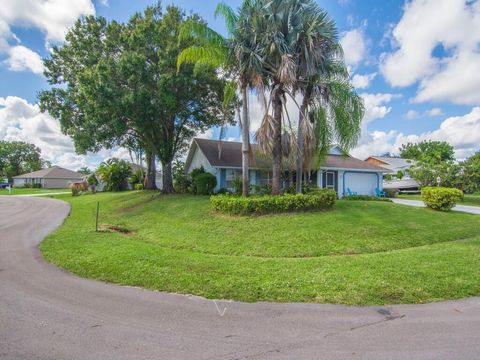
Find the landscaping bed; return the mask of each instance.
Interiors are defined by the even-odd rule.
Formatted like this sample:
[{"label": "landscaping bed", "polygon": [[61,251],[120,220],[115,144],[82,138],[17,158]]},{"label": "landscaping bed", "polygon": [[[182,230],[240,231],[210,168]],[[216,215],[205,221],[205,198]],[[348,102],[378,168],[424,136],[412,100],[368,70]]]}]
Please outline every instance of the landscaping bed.
[{"label": "landscaping bed", "polygon": [[[212,212],[208,196],[163,196],[147,192],[127,192],[115,194],[111,193],[62,198],[72,203],[72,211],[64,226],[48,237],[40,246],[47,260],[78,275],[110,282],[165,291],[244,301],[295,301],[359,304],[417,303],[458,298],[480,294],[480,217],[462,213],[441,213],[419,208],[407,208],[386,202],[338,200],[332,211],[297,213],[256,217],[231,217]],[[100,200],[100,225],[126,230],[95,232],[95,205]]]}]

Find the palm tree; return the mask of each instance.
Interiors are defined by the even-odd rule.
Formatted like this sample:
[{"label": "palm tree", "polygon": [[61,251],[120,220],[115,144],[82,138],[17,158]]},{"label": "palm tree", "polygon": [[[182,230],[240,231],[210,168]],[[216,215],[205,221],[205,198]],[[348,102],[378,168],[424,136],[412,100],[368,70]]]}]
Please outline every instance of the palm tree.
[{"label": "palm tree", "polygon": [[309,164],[312,157],[324,153],[333,139],[337,140],[345,149],[349,149],[357,142],[360,130],[360,122],[363,115],[363,103],[348,83],[348,75],[344,65],[341,48],[338,42],[338,35],[334,23],[322,9],[312,0],[263,0],[263,18],[267,20],[263,24],[262,57],[265,75],[269,80],[273,116],[269,115],[269,105],[256,137],[264,151],[273,153],[273,171],[272,194],[280,194],[281,188],[282,155],[288,152],[281,144],[292,144],[285,140],[295,134],[282,135],[283,128],[288,128],[285,123],[285,116],[291,126],[285,104],[287,94],[293,99],[296,92],[301,92],[303,96],[295,145],[297,153],[297,191],[301,191],[301,179],[304,163]]},{"label": "palm tree", "polygon": [[245,0],[237,13],[230,7],[222,2],[218,4],[215,12],[216,16],[221,15],[225,20],[229,36],[225,38],[210,28],[205,24],[194,21],[189,21],[184,28],[181,36],[193,36],[198,40],[200,45],[192,46],[182,51],[178,58],[177,64],[178,68],[184,63],[195,63],[196,67],[208,65],[219,68],[231,76],[233,80],[227,83],[225,90],[224,103],[226,107],[235,101],[236,93],[240,91],[242,112],[239,112],[239,122],[242,133],[242,195],[246,197],[249,193],[250,130],[250,125],[248,101],[248,89],[258,85],[260,77],[257,70],[261,65],[254,46],[255,36],[255,19],[257,12],[257,1]]}]

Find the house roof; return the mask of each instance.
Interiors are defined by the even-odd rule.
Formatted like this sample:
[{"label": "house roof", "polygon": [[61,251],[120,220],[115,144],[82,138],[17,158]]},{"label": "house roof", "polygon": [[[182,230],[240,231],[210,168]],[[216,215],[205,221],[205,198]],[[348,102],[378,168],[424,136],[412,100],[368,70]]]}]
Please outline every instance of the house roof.
[{"label": "house roof", "polygon": [[74,171],[57,166],[52,167],[32,172],[13,177],[15,179],[28,179],[33,178],[54,179],[78,180],[82,180],[83,175]]},{"label": "house roof", "polygon": [[370,156],[370,157],[365,160],[367,160],[371,158],[379,161],[383,163],[381,166],[387,169],[395,172],[402,169],[406,169],[410,168],[413,164],[413,161],[409,159],[390,157],[374,156]]},{"label": "house roof", "polygon": [[[192,144],[191,150],[187,158],[187,165],[191,160],[195,147],[198,146],[209,162],[211,166],[215,167],[242,168],[242,146],[241,142],[222,141],[220,146],[220,142],[216,140],[212,140],[195,138]],[[321,167],[336,169],[355,169],[367,171],[372,171],[385,172],[384,168],[366,162],[349,156],[335,155],[327,155],[327,156]],[[267,169],[272,167],[272,161],[261,152],[258,144],[252,144],[253,156],[252,162],[250,167],[258,169]],[[221,150],[219,157],[219,149]]]}]

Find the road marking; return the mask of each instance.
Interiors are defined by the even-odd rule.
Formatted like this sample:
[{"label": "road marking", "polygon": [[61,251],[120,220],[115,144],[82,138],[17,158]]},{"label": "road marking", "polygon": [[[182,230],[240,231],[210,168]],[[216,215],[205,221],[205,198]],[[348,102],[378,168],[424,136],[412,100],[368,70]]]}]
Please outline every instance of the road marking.
[{"label": "road marking", "polygon": [[216,301],[217,300],[213,300],[214,303],[216,307],[217,311],[221,317],[223,317],[227,309],[226,305],[223,310],[224,311],[220,311],[220,309]]}]

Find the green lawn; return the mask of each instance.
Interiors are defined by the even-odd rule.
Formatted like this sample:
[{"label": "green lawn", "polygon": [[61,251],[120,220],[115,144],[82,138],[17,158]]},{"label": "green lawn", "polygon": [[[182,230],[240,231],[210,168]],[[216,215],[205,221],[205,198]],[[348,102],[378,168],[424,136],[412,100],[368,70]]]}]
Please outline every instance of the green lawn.
[{"label": "green lawn", "polygon": [[51,193],[66,192],[70,192],[70,189],[46,189],[40,188],[42,189],[24,188],[12,188],[11,193],[6,189],[0,189],[0,195],[23,195]]},{"label": "green lawn", "polygon": [[[354,304],[418,303],[480,295],[480,216],[458,213],[442,213],[383,202],[339,201],[333,211],[257,217],[230,217],[212,213],[207,197],[163,196],[148,192],[128,192],[115,194],[108,193],[76,197],[60,196],[72,204],[72,212],[65,224],[41,244],[41,250],[48,260],[78,275],[121,284],[208,297],[246,301],[319,302]],[[115,226],[131,232],[126,234],[106,231],[95,233],[95,207],[98,200],[101,205],[100,223],[105,227]]]},{"label": "green lawn", "polygon": [[[459,205],[480,206],[480,194],[466,194],[463,201],[459,203]],[[398,195],[398,198],[414,200],[421,200],[421,196],[419,195]]]}]

